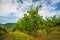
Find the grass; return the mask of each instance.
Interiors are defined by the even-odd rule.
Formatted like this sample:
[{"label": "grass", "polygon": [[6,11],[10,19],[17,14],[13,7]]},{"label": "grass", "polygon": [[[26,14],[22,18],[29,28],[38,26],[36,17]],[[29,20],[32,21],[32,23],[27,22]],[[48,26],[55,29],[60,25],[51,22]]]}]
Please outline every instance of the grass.
[{"label": "grass", "polygon": [[21,40],[37,40],[32,36],[27,34],[19,31],[19,30],[16,31],[12,34],[15,36],[16,40],[20,39]]},{"label": "grass", "polygon": [[47,35],[46,36],[46,32],[43,30],[38,30],[38,34],[37,32],[38,35],[36,37],[35,39],[33,36],[32,36],[25,33],[18,30],[17,30],[13,32],[8,33],[2,36],[0,36],[0,39],[3,40],[60,40],[60,26],[56,27],[58,26],[54,27],[52,27],[51,30],[52,30],[51,34]]},{"label": "grass", "polygon": [[38,40],[36,39],[32,36],[24,33],[18,30],[14,31],[16,32],[11,32],[2,36],[0,37],[2,37],[1,40]]},{"label": "grass", "polygon": [[38,30],[38,34],[37,38],[40,40],[60,40],[60,26],[56,27],[58,26],[54,27],[52,27],[51,30],[52,30],[51,34],[47,35],[46,36],[46,32],[42,30]]}]

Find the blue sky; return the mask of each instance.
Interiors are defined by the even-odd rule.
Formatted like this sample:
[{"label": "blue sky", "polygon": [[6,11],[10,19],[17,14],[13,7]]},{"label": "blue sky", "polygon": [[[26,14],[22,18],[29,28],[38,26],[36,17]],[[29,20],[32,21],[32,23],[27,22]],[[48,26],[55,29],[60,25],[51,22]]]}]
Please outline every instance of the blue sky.
[{"label": "blue sky", "polygon": [[[23,17],[24,13],[28,12],[26,11],[28,10],[32,7],[34,8],[39,4],[43,5],[42,6],[39,11],[39,15],[43,16],[43,18],[49,17],[55,15],[60,16],[60,0],[0,0],[0,23],[16,23],[19,19],[19,18]],[[33,3],[33,6],[32,5]]]}]

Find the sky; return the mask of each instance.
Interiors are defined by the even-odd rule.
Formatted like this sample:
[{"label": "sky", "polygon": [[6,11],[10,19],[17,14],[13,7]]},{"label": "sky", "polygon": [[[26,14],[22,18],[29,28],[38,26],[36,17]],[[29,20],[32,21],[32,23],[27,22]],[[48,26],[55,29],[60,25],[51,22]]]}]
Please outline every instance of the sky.
[{"label": "sky", "polygon": [[[15,23],[21,18],[22,18],[25,13],[27,13],[27,10],[31,9],[29,8],[34,8],[39,4],[43,5],[42,6],[39,10],[39,15],[43,16],[43,18],[50,17],[55,15],[60,16],[60,0],[0,0],[0,23],[4,23],[2,24],[9,23]],[[33,6],[32,7],[32,5],[33,5]]]}]

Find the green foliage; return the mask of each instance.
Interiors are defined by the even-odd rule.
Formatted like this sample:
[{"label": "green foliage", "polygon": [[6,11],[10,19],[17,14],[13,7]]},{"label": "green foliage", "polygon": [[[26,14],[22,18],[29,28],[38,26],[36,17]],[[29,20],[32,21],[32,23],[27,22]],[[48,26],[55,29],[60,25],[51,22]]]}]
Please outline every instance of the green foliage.
[{"label": "green foliage", "polygon": [[51,34],[51,29],[49,29],[57,24],[59,24],[60,22],[58,18],[55,17],[57,16],[50,17],[46,17],[46,19],[42,19],[44,18],[38,14],[38,11],[41,6],[42,5],[38,5],[35,9],[32,8],[26,12],[29,14],[24,14],[24,17],[23,17],[18,21],[16,25],[17,27],[15,28],[19,28],[18,29],[29,34],[35,34],[36,35],[38,29],[42,29],[46,31],[48,35],[50,32]]},{"label": "green foliage", "polygon": [[55,25],[56,26],[60,25],[60,17],[55,17],[57,16],[53,17],[54,22],[53,20],[53,22]]},{"label": "green foliage", "polygon": [[0,24],[0,35],[7,33],[7,31],[5,27],[6,26],[4,26]]},{"label": "green foliage", "polygon": [[52,19],[51,22],[52,26],[51,24],[51,28],[53,26],[54,27],[60,25],[60,17],[56,17],[56,15],[55,15],[50,19]]},{"label": "green foliage", "polygon": [[29,14],[24,14],[24,17],[20,19],[17,23],[17,28],[19,28],[21,30],[30,34],[36,33],[40,26],[40,19],[42,19],[42,17],[38,15],[38,11],[39,7],[40,7],[42,6],[37,6],[36,10],[35,8],[34,10],[33,8],[26,12]]},{"label": "green foliage", "polygon": [[42,29],[46,31],[48,35],[51,31],[50,28],[52,24],[50,23],[52,22],[50,18],[46,18],[46,20],[42,19],[44,18],[38,14],[38,9],[42,6],[37,6],[36,9],[31,8],[31,9],[26,12],[29,14],[24,14],[24,18],[23,16],[17,23],[17,28],[27,33],[35,35],[34,34],[36,35],[38,29]]}]

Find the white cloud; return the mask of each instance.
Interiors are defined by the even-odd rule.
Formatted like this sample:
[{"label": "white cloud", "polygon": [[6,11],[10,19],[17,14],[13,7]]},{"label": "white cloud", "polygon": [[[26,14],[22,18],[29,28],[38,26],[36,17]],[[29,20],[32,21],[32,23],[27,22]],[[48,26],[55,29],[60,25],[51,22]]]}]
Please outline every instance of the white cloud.
[{"label": "white cloud", "polygon": [[50,17],[56,15],[56,13],[59,13],[54,10],[58,7],[50,6],[53,4],[49,4],[47,7],[47,2],[46,4],[47,0],[44,4],[44,2],[42,3],[42,7],[39,11],[39,13],[42,17],[43,15],[43,18]]},{"label": "white cloud", "polygon": [[56,3],[60,2],[60,0],[51,0],[51,1],[53,4]]},{"label": "white cloud", "polygon": [[10,0],[1,0],[1,4],[0,11],[0,16],[3,16],[7,14],[11,11],[15,11],[16,9],[15,10],[16,6],[13,6]]},{"label": "white cloud", "polygon": [[[17,0],[4,0],[0,0],[1,1],[0,6],[1,4],[0,11],[0,16],[6,16],[12,12],[13,12],[17,15],[16,16],[20,17],[26,12],[21,11],[24,10],[25,7],[31,5],[32,4],[32,0],[26,0],[22,1],[24,2],[24,4],[18,3]],[[13,1],[14,3],[11,2]],[[18,9],[17,10],[17,8],[18,8]]]},{"label": "white cloud", "polygon": [[54,16],[54,14],[55,16],[57,12],[53,12],[51,13],[46,10],[43,10],[39,11],[39,13],[42,17],[43,15],[43,18],[50,17]]},{"label": "white cloud", "polygon": [[[25,12],[23,12],[22,10],[25,10],[26,11],[26,9],[23,9],[28,6],[31,6],[32,4],[34,4],[35,7],[37,4],[40,3],[40,2],[37,1],[37,2],[33,3],[32,0],[22,0],[23,1],[23,4],[17,2],[18,0],[0,0],[1,2],[0,3],[1,7],[0,7],[0,16],[6,16],[12,12],[18,17],[22,17]],[[50,14],[53,15],[53,14],[56,14],[54,12],[52,12],[53,11],[56,9],[56,7],[51,7],[51,4],[49,6],[47,6],[47,1],[49,1],[47,0],[47,1],[44,0],[41,0],[41,3],[42,3],[42,8],[41,8],[41,11],[39,13],[41,13],[43,16],[50,15]],[[60,1],[59,0],[51,0],[52,1],[52,4]],[[19,8],[17,9],[17,8]],[[51,11],[51,10],[53,10]],[[52,12],[52,13],[51,12]]]},{"label": "white cloud", "polygon": [[[2,22],[2,23],[7,23],[7,21],[6,20],[8,20],[8,22],[16,22],[17,21],[17,19],[14,19],[15,16],[19,18],[23,17],[23,14],[26,13],[27,10],[28,10],[28,8],[31,8],[29,6],[31,6],[33,4],[33,8],[35,8],[37,6],[37,4],[40,4],[41,3],[42,6],[41,9],[39,10],[39,14],[45,18],[48,16],[49,17],[52,16],[56,14],[56,15],[60,15],[60,11],[59,12],[55,11],[56,7],[50,5],[55,5],[55,3],[57,3],[60,2],[60,0],[51,0],[51,4],[49,4],[49,5],[47,4],[48,1],[50,1],[50,0],[46,0],[46,1],[45,0],[39,0],[39,2],[37,1],[36,2],[32,2],[32,0],[22,0],[23,1],[23,3],[20,2],[17,2],[18,0],[0,0],[0,16],[3,16],[4,18],[2,18],[0,17],[0,22]],[[10,19],[8,19],[4,17],[10,17],[11,18],[11,21],[9,21]],[[12,15],[12,17],[11,17],[11,13],[14,13],[14,15]],[[15,21],[12,21],[15,20]],[[4,20],[2,21],[2,20]],[[48,6],[47,5],[48,5]],[[58,14],[57,14],[58,13]],[[4,19],[5,19],[5,20]]]}]

